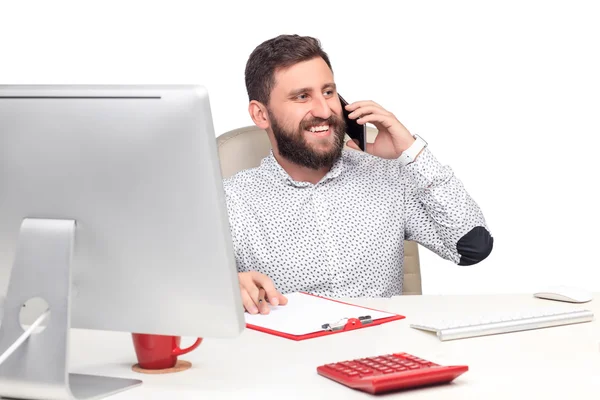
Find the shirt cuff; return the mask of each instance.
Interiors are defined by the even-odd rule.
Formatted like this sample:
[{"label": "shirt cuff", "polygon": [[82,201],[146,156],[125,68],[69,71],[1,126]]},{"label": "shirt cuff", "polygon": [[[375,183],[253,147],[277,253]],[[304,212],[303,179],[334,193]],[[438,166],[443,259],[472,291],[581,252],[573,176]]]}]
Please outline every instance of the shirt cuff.
[{"label": "shirt cuff", "polygon": [[404,167],[404,171],[412,181],[417,188],[426,189],[434,187],[447,181],[452,175],[451,169],[442,165],[433,155],[428,148],[424,148],[415,161]]}]

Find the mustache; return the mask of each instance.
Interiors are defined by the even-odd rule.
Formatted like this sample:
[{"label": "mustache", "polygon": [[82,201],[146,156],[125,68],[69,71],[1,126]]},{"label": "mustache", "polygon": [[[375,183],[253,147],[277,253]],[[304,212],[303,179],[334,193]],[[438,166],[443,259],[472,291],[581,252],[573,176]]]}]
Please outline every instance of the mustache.
[{"label": "mustache", "polygon": [[313,126],[324,125],[328,125],[331,127],[338,128],[343,126],[343,121],[338,116],[332,114],[329,118],[325,119],[319,118],[313,118],[309,120],[303,121],[300,126],[302,130],[307,130]]}]

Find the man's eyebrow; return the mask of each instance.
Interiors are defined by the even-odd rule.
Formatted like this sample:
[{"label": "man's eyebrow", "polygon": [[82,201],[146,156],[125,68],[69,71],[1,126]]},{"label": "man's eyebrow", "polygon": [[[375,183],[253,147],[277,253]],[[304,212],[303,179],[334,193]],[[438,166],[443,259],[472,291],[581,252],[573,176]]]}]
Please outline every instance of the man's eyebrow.
[{"label": "man's eyebrow", "polygon": [[[304,87],[304,88],[295,89],[290,92],[290,97],[294,97],[299,95],[303,93],[311,92],[313,90],[312,89],[308,87]],[[322,89],[331,88],[335,89],[337,84],[333,83],[327,83],[322,86]]]},{"label": "man's eyebrow", "polygon": [[304,88],[296,89],[290,92],[290,97],[294,97],[303,93],[310,92],[312,91],[312,89],[307,87]]}]

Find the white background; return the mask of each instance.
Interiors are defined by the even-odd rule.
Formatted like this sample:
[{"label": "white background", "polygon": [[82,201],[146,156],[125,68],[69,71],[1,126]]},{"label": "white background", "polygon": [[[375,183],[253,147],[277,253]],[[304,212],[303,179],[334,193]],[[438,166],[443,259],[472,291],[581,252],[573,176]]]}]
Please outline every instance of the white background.
[{"label": "white background", "polygon": [[227,1],[197,2],[165,1],[161,3],[122,1],[92,1],[2,2],[0,6],[0,82],[10,84],[114,83],[199,83],[209,90],[216,134],[250,124],[243,74],[248,55],[260,42],[284,32],[318,37],[331,59],[339,90],[348,100],[373,99],[397,115],[409,130],[425,137],[438,160],[450,166],[482,208],[496,240],[492,255],[480,264],[464,268],[452,264],[425,250],[421,250],[424,293],[451,293],[531,292],[549,284],[569,284],[600,292],[599,217],[597,192],[600,95],[600,14],[595,1],[372,1]]}]

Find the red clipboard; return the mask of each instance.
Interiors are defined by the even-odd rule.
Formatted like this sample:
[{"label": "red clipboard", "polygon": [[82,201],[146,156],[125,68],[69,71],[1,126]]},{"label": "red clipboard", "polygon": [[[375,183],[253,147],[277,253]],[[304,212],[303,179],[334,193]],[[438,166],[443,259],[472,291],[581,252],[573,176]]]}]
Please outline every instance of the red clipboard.
[{"label": "red clipboard", "polygon": [[281,337],[293,340],[298,341],[330,335],[353,330],[366,328],[383,324],[392,321],[404,319],[405,316],[398,314],[388,312],[358,305],[333,299],[318,296],[308,293],[300,292],[303,294],[338,303],[353,306],[361,309],[387,313],[392,315],[388,317],[381,318],[366,322],[362,317],[352,317],[348,318],[344,325],[334,330],[328,330],[324,329],[309,333],[297,335],[279,331],[248,323],[246,323],[246,327],[250,329]]}]

